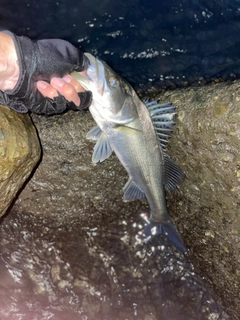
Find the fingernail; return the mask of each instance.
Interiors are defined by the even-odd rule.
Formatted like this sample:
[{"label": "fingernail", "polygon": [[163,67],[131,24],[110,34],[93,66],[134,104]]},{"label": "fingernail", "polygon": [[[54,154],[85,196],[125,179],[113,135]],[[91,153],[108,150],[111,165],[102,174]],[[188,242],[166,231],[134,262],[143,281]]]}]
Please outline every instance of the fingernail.
[{"label": "fingernail", "polygon": [[40,89],[47,89],[45,88],[49,85],[47,83],[42,81],[38,81],[37,83],[37,87]]},{"label": "fingernail", "polygon": [[72,81],[72,77],[70,75],[66,75],[62,78],[68,83],[70,83]]},{"label": "fingernail", "polygon": [[58,78],[54,78],[51,80],[51,84],[54,84],[55,86],[62,87],[64,85],[64,81],[62,79]]}]

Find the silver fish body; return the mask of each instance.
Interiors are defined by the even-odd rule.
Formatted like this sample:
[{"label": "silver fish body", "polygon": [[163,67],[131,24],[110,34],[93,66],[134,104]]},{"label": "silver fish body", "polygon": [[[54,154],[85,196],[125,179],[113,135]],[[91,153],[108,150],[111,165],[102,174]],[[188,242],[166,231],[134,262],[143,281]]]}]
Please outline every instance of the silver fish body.
[{"label": "silver fish body", "polygon": [[149,227],[145,230],[145,240],[150,239],[154,233],[167,234],[169,238],[180,250],[185,251],[185,248],[168,212],[166,204],[164,186],[168,189],[172,189],[183,180],[184,174],[182,170],[174,164],[164,151],[164,148],[166,144],[174,123],[172,120],[175,113],[175,108],[170,104],[159,105],[157,102],[147,104],[148,108],[138,97],[136,93],[131,86],[111,69],[108,65],[89,54],[86,54],[91,62],[87,72],[87,76],[82,76],[75,73],[73,75],[86,90],[92,91],[93,97],[93,102],[89,109],[98,126],[92,129],[88,134],[88,138],[97,140],[94,150],[93,157],[93,163],[105,160],[114,151],[129,174],[129,179],[124,188],[124,200],[127,201],[146,198],[150,206],[151,214]]}]

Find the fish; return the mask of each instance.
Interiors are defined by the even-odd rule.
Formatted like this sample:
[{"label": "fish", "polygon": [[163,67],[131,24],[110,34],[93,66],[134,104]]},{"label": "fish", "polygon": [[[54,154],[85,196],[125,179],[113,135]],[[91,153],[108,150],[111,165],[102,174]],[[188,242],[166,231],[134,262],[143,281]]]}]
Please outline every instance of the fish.
[{"label": "fish", "polygon": [[96,58],[89,53],[85,53],[90,62],[87,73],[83,75],[76,72],[70,74],[79,82],[83,88],[92,92],[93,100],[89,110],[97,125],[88,132],[87,138],[96,141],[92,158],[93,163],[101,162],[110,157],[114,151],[121,163],[129,174],[129,178],[123,189],[124,194],[123,201],[129,201],[140,199],[147,199],[150,209],[150,216],[145,218],[146,224],[142,235],[144,242],[149,242],[157,235],[164,235],[182,252],[186,252],[187,250],[168,211],[166,201],[165,190],[172,192],[185,179],[185,173],[166,153],[168,140],[175,124],[174,119],[177,108],[170,103],[161,104],[157,101],[141,101],[131,85],[104,62]]}]

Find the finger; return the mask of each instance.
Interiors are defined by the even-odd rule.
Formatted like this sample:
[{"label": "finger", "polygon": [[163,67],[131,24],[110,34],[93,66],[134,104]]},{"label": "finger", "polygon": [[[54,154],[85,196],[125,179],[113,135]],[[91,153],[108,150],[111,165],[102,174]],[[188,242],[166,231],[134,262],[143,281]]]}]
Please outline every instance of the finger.
[{"label": "finger", "polygon": [[52,78],[50,83],[52,86],[54,88],[62,95],[67,99],[65,100],[71,101],[77,106],[81,105],[80,104],[80,99],[74,86],[60,78],[54,78],[56,77]]},{"label": "finger", "polygon": [[65,75],[62,79],[73,86],[77,92],[84,92],[85,90],[76,79],[69,75]]},{"label": "finger", "polygon": [[85,70],[81,72],[78,73],[84,76],[88,75],[87,74],[87,70]]},{"label": "finger", "polygon": [[48,83],[43,81],[38,81],[37,84],[37,88],[44,97],[47,97],[52,99],[58,95],[58,93],[56,89]]}]

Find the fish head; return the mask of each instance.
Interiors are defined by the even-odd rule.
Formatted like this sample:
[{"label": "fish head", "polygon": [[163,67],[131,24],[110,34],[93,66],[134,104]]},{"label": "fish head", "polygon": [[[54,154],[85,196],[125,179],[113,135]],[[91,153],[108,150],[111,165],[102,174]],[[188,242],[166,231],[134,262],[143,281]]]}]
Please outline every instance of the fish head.
[{"label": "fish head", "polygon": [[86,75],[82,75],[73,71],[72,76],[77,79],[84,89],[92,92],[93,96],[93,102],[90,108],[91,112],[97,114],[106,120],[119,124],[125,124],[130,122],[137,118],[137,112],[134,100],[136,94],[131,85],[114,71],[105,63],[88,53],[85,53],[90,62]]}]

